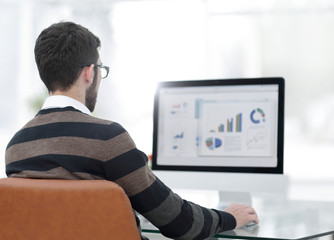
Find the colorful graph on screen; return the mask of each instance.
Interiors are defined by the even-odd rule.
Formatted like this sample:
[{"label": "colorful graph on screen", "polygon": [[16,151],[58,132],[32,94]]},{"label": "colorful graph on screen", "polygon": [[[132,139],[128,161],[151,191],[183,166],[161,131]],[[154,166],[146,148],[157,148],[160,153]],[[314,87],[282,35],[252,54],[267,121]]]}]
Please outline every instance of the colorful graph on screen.
[{"label": "colorful graph on screen", "polygon": [[252,123],[257,124],[262,123],[260,122],[265,122],[266,120],[264,111],[260,108],[255,108],[257,109],[252,110],[250,116],[250,120],[251,118]]},{"label": "colorful graph on screen", "polygon": [[218,132],[237,132],[242,132],[242,113],[236,114],[235,121],[234,118],[230,118],[226,120],[226,124],[220,124],[218,127]]},{"label": "colorful graph on screen", "polygon": [[222,140],[218,138],[215,138],[211,137],[206,140],[206,144],[207,148],[210,148],[208,149],[213,150],[222,146]]}]

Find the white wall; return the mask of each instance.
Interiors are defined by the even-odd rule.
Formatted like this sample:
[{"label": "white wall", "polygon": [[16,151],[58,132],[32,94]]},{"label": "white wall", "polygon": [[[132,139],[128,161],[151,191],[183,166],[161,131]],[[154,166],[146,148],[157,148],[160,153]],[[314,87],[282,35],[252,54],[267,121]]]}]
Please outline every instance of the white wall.
[{"label": "white wall", "polygon": [[[161,0],[157,1],[141,0],[134,1],[122,0],[49,1],[45,0],[0,1],[0,53],[0,72],[2,73],[0,93],[0,104],[2,111],[0,122],[0,155],[3,160],[6,145],[12,135],[29,119],[37,112],[28,104],[37,96],[45,92],[35,66],[33,53],[34,41],[42,29],[59,20],[70,20],[83,24],[102,39],[101,57],[104,64],[111,67],[110,77],[103,79],[95,115],[119,122],[130,132],[139,148],[150,154],[151,148],[153,95],[156,82],[167,80],[183,80],[217,78],[283,76],[286,80],[286,93],[285,170],[292,178],[301,179],[334,180],[334,177],[330,170],[333,166],[332,160],[334,155],[334,106],[334,69],[332,65],[334,58],[334,10],[332,1],[290,0],[254,0],[250,1],[204,0]],[[4,161],[0,165],[0,176],[4,176]]]}]

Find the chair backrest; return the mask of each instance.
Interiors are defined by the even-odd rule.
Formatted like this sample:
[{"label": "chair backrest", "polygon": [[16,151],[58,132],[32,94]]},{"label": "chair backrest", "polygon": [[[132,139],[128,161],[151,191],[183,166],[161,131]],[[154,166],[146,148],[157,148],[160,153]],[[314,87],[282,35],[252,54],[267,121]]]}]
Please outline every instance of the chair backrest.
[{"label": "chair backrest", "polygon": [[34,240],[54,240],[78,239],[83,240],[87,239],[102,240],[112,239],[131,240],[140,239],[139,233],[136,223],[134,213],[128,198],[121,187],[112,182],[104,180],[56,180],[12,178],[4,178],[0,180],[0,239],[9,240],[33,239]]}]

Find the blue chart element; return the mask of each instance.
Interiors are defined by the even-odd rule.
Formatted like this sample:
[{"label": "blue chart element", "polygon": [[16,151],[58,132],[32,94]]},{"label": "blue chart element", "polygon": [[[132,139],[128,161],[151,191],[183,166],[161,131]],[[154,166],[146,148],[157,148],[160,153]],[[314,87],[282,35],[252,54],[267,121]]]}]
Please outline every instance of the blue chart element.
[{"label": "blue chart element", "polygon": [[184,132],[183,132],[179,134],[176,134],[174,137],[174,139],[182,139],[184,136]]},{"label": "blue chart element", "polygon": [[[265,114],[262,109],[258,108],[256,109],[255,109],[251,112],[250,117],[251,121],[255,124],[258,124],[262,121],[260,120],[261,118],[262,120],[264,123],[265,121]],[[257,113],[260,113],[256,115],[261,115],[259,116],[262,117],[259,119],[256,119],[254,115]]]},{"label": "blue chart element", "polygon": [[251,113],[250,118],[253,123],[258,124],[260,123],[260,120],[254,119],[254,116],[256,112],[256,110],[253,110]]},{"label": "blue chart element", "polygon": [[217,148],[221,146],[222,144],[222,140],[221,140],[217,138],[215,138],[215,147]]}]

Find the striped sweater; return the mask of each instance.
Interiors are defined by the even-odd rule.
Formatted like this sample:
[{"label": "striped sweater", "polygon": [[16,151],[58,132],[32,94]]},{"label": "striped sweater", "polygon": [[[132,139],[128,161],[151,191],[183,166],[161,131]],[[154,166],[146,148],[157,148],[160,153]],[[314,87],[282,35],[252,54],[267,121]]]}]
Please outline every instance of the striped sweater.
[{"label": "striped sweater", "polygon": [[6,150],[6,172],[9,177],[44,178],[59,179],[104,179],[112,181],[120,185],[127,194],[134,209],[145,217],[152,223],[159,228],[162,234],[173,239],[205,239],[221,231],[233,229],[236,225],[234,217],[228,213],[205,208],[182,199],[159,180],[147,166],[147,156],[137,149],[132,139],[122,126],[114,122],[104,120],[87,115],[71,107],[41,110],[35,117],[16,133],[9,143]]}]

